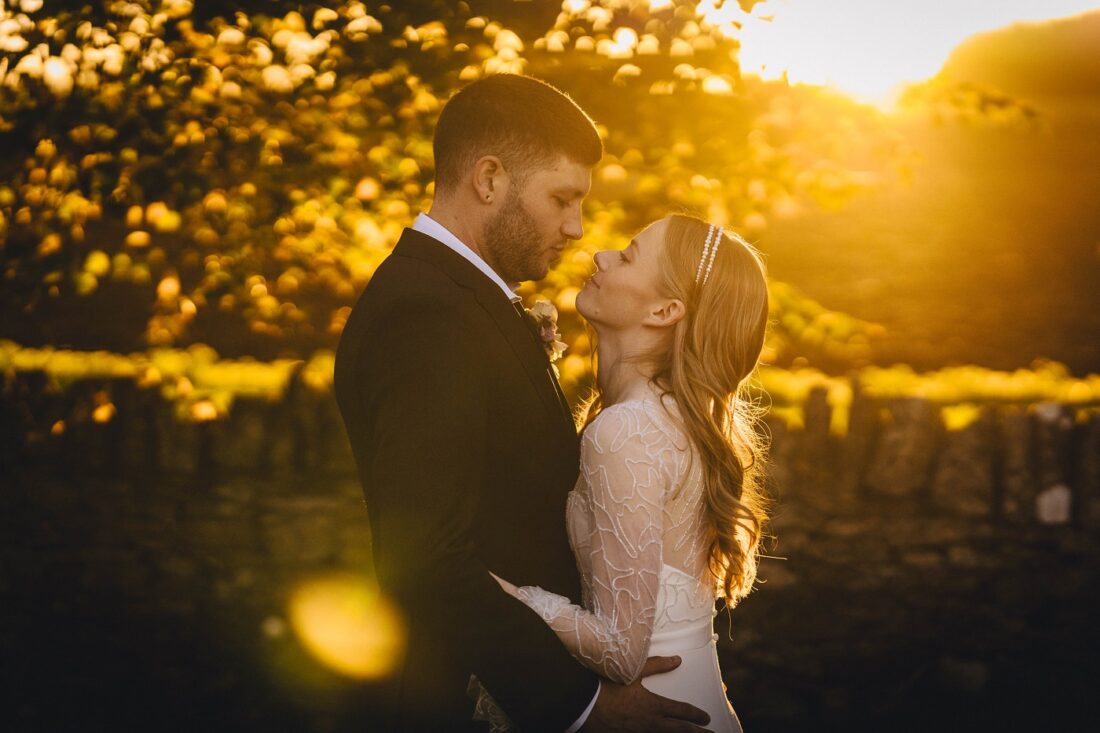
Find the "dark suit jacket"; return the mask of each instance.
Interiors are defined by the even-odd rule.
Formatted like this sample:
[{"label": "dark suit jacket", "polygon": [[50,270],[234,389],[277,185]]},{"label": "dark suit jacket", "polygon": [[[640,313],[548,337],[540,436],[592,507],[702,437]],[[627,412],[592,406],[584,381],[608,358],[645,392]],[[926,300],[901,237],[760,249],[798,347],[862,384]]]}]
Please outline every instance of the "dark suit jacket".
[{"label": "dark suit jacket", "polygon": [[564,731],[582,712],[597,690],[598,678],[574,660],[546,624],[534,612],[499,589],[489,570],[519,586],[534,585],[579,600],[580,582],[565,530],[566,496],[575,483],[579,466],[579,442],[569,411],[537,337],[498,286],[460,255],[428,236],[407,228],[390,256],[382,263],[350,313],[335,358],[334,391],[355,457],[370,519],[375,570],[382,590],[400,606],[408,624],[409,639],[403,665],[393,684],[398,716],[386,724],[391,730],[477,730],[470,722],[474,702],[465,694],[470,674],[475,673],[522,731]]}]

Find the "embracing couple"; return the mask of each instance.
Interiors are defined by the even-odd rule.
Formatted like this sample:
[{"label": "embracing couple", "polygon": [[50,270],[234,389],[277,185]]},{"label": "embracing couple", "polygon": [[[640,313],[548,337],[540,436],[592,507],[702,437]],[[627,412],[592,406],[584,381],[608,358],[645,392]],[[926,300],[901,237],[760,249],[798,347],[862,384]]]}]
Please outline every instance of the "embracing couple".
[{"label": "embracing couple", "polygon": [[593,122],[572,100],[548,84],[525,76],[497,75],[473,83],[452,96],[441,112],[434,138],[435,198],[428,214],[420,214],[376,272],[352,311],[336,352],[334,387],[366,497],[377,581],[406,617],[409,639],[386,706],[370,731],[741,731],[720,677],[713,624],[719,597],[730,607],[751,590],[764,512],[760,483],[761,449],[739,390],[760,356],[769,312],[761,257],[738,236],[695,218],[673,214],[648,225],[621,251],[601,251],[575,305],[598,335],[597,392],[580,435],[540,337],[513,291],[519,282],[544,278],[569,241],[582,237],[581,206],[603,147]]}]

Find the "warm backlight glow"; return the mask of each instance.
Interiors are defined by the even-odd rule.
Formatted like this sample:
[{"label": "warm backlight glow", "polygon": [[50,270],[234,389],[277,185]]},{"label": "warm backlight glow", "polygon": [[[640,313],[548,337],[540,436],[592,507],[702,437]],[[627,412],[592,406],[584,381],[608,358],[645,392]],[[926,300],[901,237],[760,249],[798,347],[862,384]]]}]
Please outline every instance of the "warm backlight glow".
[{"label": "warm backlight glow", "polygon": [[306,649],[321,662],[340,673],[358,679],[382,678],[391,671],[402,652],[405,641],[405,627],[395,608],[361,578],[351,574],[335,574],[303,583],[291,595],[288,614],[292,627]]},{"label": "warm backlight glow", "polygon": [[790,82],[831,86],[863,101],[887,107],[902,83],[922,81],[936,74],[954,48],[969,36],[1019,22],[1040,21],[1075,15],[1098,7],[1096,0],[962,0],[927,0],[917,3],[900,3],[872,0],[765,0],[746,15],[733,0],[704,0],[698,5],[705,18],[741,40],[740,61],[744,72],[775,80],[786,74]]}]

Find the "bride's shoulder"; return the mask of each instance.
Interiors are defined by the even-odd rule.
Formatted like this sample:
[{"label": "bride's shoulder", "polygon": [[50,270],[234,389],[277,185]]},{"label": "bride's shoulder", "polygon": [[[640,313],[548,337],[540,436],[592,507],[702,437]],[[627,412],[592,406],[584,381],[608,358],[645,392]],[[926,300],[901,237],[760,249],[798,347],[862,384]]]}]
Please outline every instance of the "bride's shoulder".
[{"label": "bride's shoulder", "polygon": [[645,416],[640,410],[640,402],[628,401],[605,406],[599,412],[583,430],[581,437],[582,443],[601,451],[605,448],[615,450],[634,435],[641,431],[640,418]]},{"label": "bride's shoulder", "polygon": [[614,450],[629,442],[637,442],[652,447],[659,443],[669,443],[678,448],[685,448],[686,444],[675,402],[670,396],[661,397],[655,396],[628,400],[604,407],[583,432],[582,440],[602,449],[607,448]]}]

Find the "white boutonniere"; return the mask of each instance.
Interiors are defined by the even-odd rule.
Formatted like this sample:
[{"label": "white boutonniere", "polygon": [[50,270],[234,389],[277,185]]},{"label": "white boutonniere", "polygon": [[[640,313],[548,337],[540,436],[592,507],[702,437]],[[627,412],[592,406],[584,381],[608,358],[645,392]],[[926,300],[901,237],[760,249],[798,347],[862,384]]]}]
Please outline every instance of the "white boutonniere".
[{"label": "white boutonniere", "polygon": [[[568,346],[560,340],[561,335],[557,327],[558,312],[550,300],[540,299],[530,308],[525,310],[528,316],[534,323],[551,364],[559,360]],[[558,368],[554,367],[556,374]]]}]

